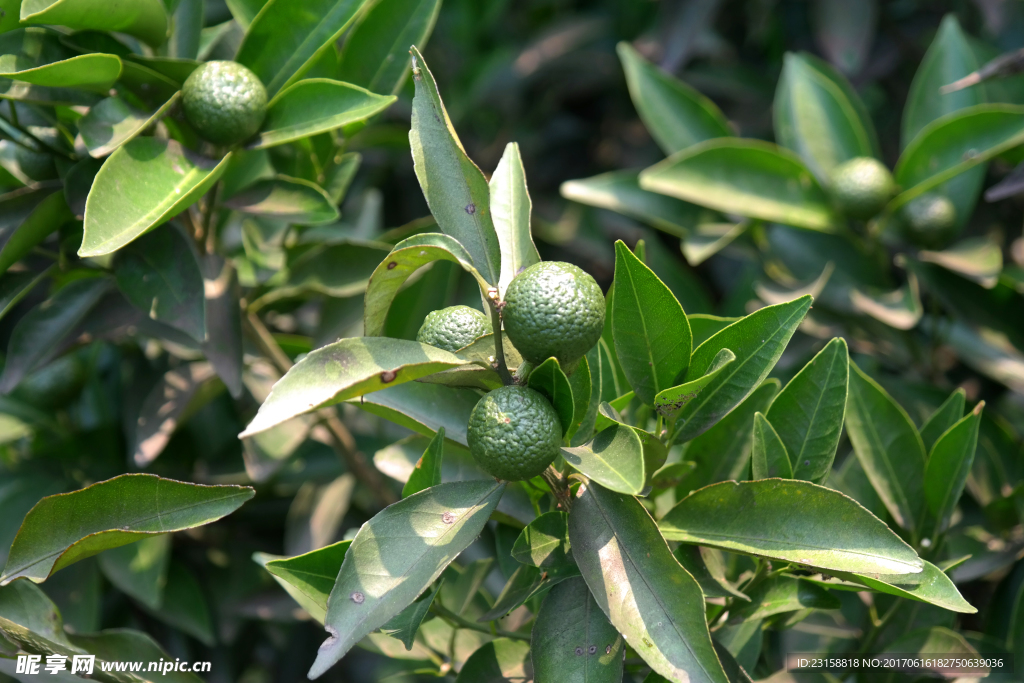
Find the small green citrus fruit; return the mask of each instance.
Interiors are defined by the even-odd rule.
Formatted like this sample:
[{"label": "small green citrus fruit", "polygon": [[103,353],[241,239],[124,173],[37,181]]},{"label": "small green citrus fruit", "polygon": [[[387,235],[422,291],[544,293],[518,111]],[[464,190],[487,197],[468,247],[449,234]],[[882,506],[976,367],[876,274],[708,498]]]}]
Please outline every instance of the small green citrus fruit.
[{"label": "small green citrus fruit", "polygon": [[501,480],[518,481],[540,475],[551,463],[559,452],[562,432],[558,415],[545,397],[535,390],[523,386],[510,385],[491,391],[478,402],[471,413],[468,425],[468,444],[474,460],[487,473]]},{"label": "small green citrus fruit", "polygon": [[941,247],[952,237],[956,221],[956,209],[951,200],[943,195],[928,193],[912,199],[902,209],[906,237],[913,243],[926,248]]},{"label": "small green citrus fruit", "polygon": [[183,106],[186,117],[203,138],[220,145],[231,145],[241,142],[256,133],[262,123],[266,113],[267,95],[265,87],[254,73],[240,64],[229,61],[210,61],[200,66],[188,77],[183,86]]},{"label": "small green citrus fruit", "polygon": [[597,343],[603,331],[605,314],[605,298],[597,282],[583,270],[569,263],[548,261],[532,265],[512,280],[505,294],[505,305],[503,310],[504,328],[509,338],[525,359],[537,365],[554,356],[567,371]]},{"label": "small green citrus fruit", "polygon": [[416,340],[447,351],[454,352],[472,343],[476,339],[493,331],[489,317],[480,311],[465,305],[457,305],[434,311],[428,314],[417,334]]},{"label": "small green citrus fruit", "polygon": [[889,170],[879,160],[869,157],[856,157],[837,166],[830,175],[830,188],[833,200],[838,209],[845,215],[864,220],[868,219],[879,213],[895,192],[895,184]]}]

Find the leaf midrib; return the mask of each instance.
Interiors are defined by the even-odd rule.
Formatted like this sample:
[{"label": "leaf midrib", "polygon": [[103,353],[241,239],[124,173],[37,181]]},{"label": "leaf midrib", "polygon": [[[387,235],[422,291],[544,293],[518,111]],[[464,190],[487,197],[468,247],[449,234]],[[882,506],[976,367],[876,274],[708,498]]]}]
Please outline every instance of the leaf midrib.
[{"label": "leaf midrib", "polygon": [[802,467],[801,463],[804,458],[804,454],[810,439],[809,437],[817,420],[817,416],[825,396],[830,387],[832,378],[835,368],[835,364],[840,356],[838,352],[833,354],[832,362],[826,376],[825,389],[819,393],[817,402],[811,416],[810,422],[810,426],[805,433],[799,452],[796,458],[796,463],[791,466],[794,474]]}]

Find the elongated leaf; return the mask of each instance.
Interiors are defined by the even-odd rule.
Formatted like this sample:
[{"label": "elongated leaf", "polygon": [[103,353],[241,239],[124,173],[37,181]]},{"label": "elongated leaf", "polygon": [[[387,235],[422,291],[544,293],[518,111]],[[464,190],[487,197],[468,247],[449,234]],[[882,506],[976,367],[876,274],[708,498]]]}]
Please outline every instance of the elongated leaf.
[{"label": "elongated leaf", "polygon": [[776,431],[762,413],[758,412],[754,415],[753,438],[751,459],[752,479],[765,479],[771,477],[780,477],[784,479],[793,479],[792,464],[786,448]]},{"label": "elongated leaf", "polygon": [[963,239],[941,251],[920,251],[918,257],[921,261],[938,264],[944,268],[980,284],[987,289],[995,288],[1003,268],[1002,250],[998,244],[986,237]]},{"label": "elongated leaf", "polygon": [[159,609],[163,599],[163,590],[166,584],[168,568],[170,559],[171,539],[170,535],[154,535],[131,544],[109,549],[99,554],[98,561],[104,575],[115,587],[153,610]]},{"label": "elongated leaf", "polygon": [[836,221],[824,191],[799,159],[790,151],[762,141],[721,138],[695,145],[641,172],[639,185],[644,189],[664,194],[717,210],[813,230],[830,232],[835,230]]},{"label": "elongated leaf", "polygon": [[133,462],[140,468],[148,466],[160,455],[180,425],[190,416],[207,403],[223,389],[211,364],[200,361],[177,367],[166,372],[145,397],[139,407],[130,444]]},{"label": "elongated leaf", "polygon": [[0,319],[7,315],[14,307],[44,279],[50,276],[50,271],[46,270],[37,274],[26,271],[9,271],[0,276]]},{"label": "elongated leaf", "polygon": [[472,263],[488,283],[499,283],[501,260],[500,248],[489,206],[489,187],[480,169],[469,159],[449,119],[431,73],[418,51],[413,47],[413,73],[416,94],[413,101],[412,125],[409,135],[416,174],[429,207],[441,231],[459,241],[470,255]]},{"label": "elongated leaf", "polygon": [[570,546],[568,536],[566,512],[552,511],[541,515],[524,528],[512,547],[511,556],[521,563],[543,568],[564,565],[569,561]]},{"label": "elongated leaf", "polygon": [[529,683],[533,681],[532,668],[530,657],[530,644],[508,638],[499,638],[485,644],[472,653],[459,672],[456,683]]},{"label": "elongated leaf", "polygon": [[254,557],[303,608],[318,622],[323,623],[326,614],[328,597],[340,570],[343,560],[352,541],[342,541],[304,554],[289,558],[275,558],[258,553]]},{"label": "elongated leaf", "polygon": [[882,388],[852,363],[846,419],[846,428],[856,454],[873,487],[882,499],[890,513],[899,525],[912,531],[920,523],[925,500],[923,482],[926,456],[921,438],[906,412]]},{"label": "elongated leaf", "polygon": [[579,360],[574,371],[568,379],[572,392],[574,407],[572,423],[565,436],[570,445],[579,430],[585,426],[591,399],[594,398],[590,368],[590,363],[587,356]]},{"label": "elongated leaf", "polygon": [[298,415],[391,386],[395,386],[449,368],[468,364],[452,354],[425,344],[405,340],[366,337],[342,340],[311,352],[298,363],[277,383],[253,420],[240,437],[244,438],[265,430]]},{"label": "elongated leaf", "polygon": [[[900,574],[921,572],[923,564],[915,552],[883,523],[854,500],[836,491],[809,482],[770,479],[743,483],[723,482],[692,492],[662,518],[659,525],[665,538],[832,570]],[[793,510],[800,510],[800,514],[794,517]]]},{"label": "elongated leaf", "polygon": [[327,244],[297,248],[288,252],[288,282],[269,292],[258,300],[261,306],[282,298],[288,298],[304,292],[318,292],[333,297],[343,298],[363,294],[377,264],[389,254],[390,248],[385,243],[350,240],[335,244]]},{"label": "elongated leaf", "polygon": [[914,579],[913,583],[902,584],[897,580],[904,575],[896,576],[889,575],[883,578],[878,575],[841,572],[834,573],[838,578],[861,584],[879,592],[906,598],[935,605],[955,612],[972,613],[978,611],[963,598],[953,583],[943,571],[931,563],[924,560],[924,568],[920,575],[911,575]]},{"label": "elongated leaf", "polygon": [[[85,634],[69,634],[69,640],[78,648],[96,656],[97,660],[93,670],[97,679],[143,681],[147,683],[201,683],[202,679],[192,673],[183,671],[168,671],[165,675],[162,670],[162,662],[171,660],[168,654],[149,634],[129,629],[118,628]],[[103,666],[100,661],[110,662],[143,661],[143,670],[138,673],[103,673]],[[109,670],[117,671],[116,664]]]},{"label": "elongated leaf", "polygon": [[[38,193],[32,193],[22,198],[14,198],[10,223],[0,228],[0,272],[6,272],[15,263],[29,254],[31,250],[64,224],[74,219],[62,192],[52,192],[36,204]],[[30,214],[21,221],[22,210],[32,204],[35,204]]]},{"label": "elongated leaf", "polygon": [[168,573],[167,583],[164,589],[164,602],[159,610],[150,611],[152,615],[173,627],[195,638],[208,647],[213,647],[216,641],[214,633],[214,623],[210,608],[202,587],[196,575],[183,563],[172,560]]},{"label": "elongated leaf", "polygon": [[354,644],[398,614],[433,582],[450,562],[477,537],[505,489],[505,483],[476,481],[444,484],[423,491],[390,506],[362,526],[348,551],[329,599],[325,624],[330,636],[321,647],[308,675],[316,679],[341,658]]},{"label": "elongated leaf", "polygon": [[964,416],[966,393],[963,388],[957,388],[928,419],[921,428],[920,432],[926,453],[930,453],[934,445],[942,435]]},{"label": "elongated leaf", "polygon": [[742,606],[730,614],[730,622],[750,621],[782,613],[805,609],[837,609],[841,606],[839,600],[824,589],[810,581],[784,576],[776,576],[761,582],[748,592],[750,603]]},{"label": "elongated leaf", "polygon": [[225,156],[219,163],[198,157],[175,141],[150,138],[135,138],[115,151],[107,160],[97,175],[86,203],[84,237],[79,256],[97,256],[113,252],[168,219],[196,201],[213,185],[226,168],[230,155]]},{"label": "elongated leaf", "polygon": [[425,592],[407,607],[381,627],[381,631],[403,642],[407,651],[412,651],[415,637],[420,625],[427,614],[433,601],[443,584],[443,578],[435,584],[433,589]]},{"label": "elongated leaf", "polygon": [[699,395],[702,390],[721,372],[731,363],[735,360],[735,355],[730,349],[722,349],[717,354],[706,374],[698,378],[680,385],[659,392],[655,398],[654,407],[664,417],[671,419],[678,415],[687,404]]},{"label": "elongated leaf", "polygon": [[257,149],[271,147],[342,127],[353,122],[364,120],[384,110],[395,101],[395,97],[378,95],[352,84],[321,78],[313,78],[300,81],[283,90],[268,109],[264,121],[253,145]]},{"label": "elongated leaf", "polygon": [[532,204],[527,188],[525,172],[517,143],[509,143],[489,183],[492,218],[501,251],[501,265],[498,285],[499,295],[503,297],[505,290],[514,277],[528,267],[540,261],[540,257],[534,244],[531,233],[531,214]]},{"label": "elongated leaf", "polygon": [[131,3],[111,5],[103,0],[23,0],[21,4],[21,24],[54,24],[77,30],[94,29],[104,31],[118,31],[137,37],[154,47],[161,45],[167,38],[168,19],[164,4],[159,0],[141,0]]},{"label": "elongated leaf", "polygon": [[834,338],[786,385],[773,402],[766,416],[777,432],[788,453],[793,469],[793,478],[823,483],[831,469],[841,435],[845,416],[849,378],[849,362],[846,342],[841,338]]},{"label": "elongated leaf", "polygon": [[402,497],[405,498],[426,489],[441,484],[441,469],[445,432],[444,427],[441,426],[418,461],[403,488]]},{"label": "elongated leaf", "polygon": [[222,380],[233,397],[237,398],[241,395],[243,364],[241,320],[239,315],[240,297],[236,270],[218,254],[207,254],[200,263],[203,275],[207,337],[202,346],[204,354]]},{"label": "elongated leaf", "polygon": [[234,59],[252,70],[265,86],[272,102],[276,95],[301,77],[325,51],[334,49],[335,43],[355,17],[366,0],[311,0],[298,4],[284,0],[270,0],[252,21]]},{"label": "elongated leaf", "polygon": [[488,281],[484,280],[474,266],[470,255],[459,241],[447,235],[428,233],[411,237],[396,244],[391,253],[373,272],[366,290],[364,313],[364,335],[369,336],[383,336],[388,311],[398,292],[413,273],[426,264],[439,260],[451,261],[460,265],[472,275],[484,291],[489,287]]},{"label": "elongated leaf", "polygon": [[920,296],[920,288],[916,277],[911,271],[905,284],[897,289],[889,292],[867,294],[855,289],[851,289],[849,299],[854,309],[896,329],[905,330],[913,329],[919,322],[923,314],[923,308]]},{"label": "elongated leaf", "polygon": [[574,423],[574,399],[572,389],[568,379],[562,370],[556,358],[549,358],[534,369],[530,374],[528,380],[528,386],[545,395],[554,407],[562,426],[562,433],[564,437]]},{"label": "elongated leaf", "polygon": [[574,555],[593,598],[629,644],[657,672],[674,680],[725,683],[727,679],[712,645],[703,609],[703,597],[699,585],[676,561],[646,510],[635,498],[608,491],[593,482],[581,488],[569,516],[569,531]]},{"label": "elongated leaf", "polygon": [[950,93],[939,92],[942,86],[952,83],[966,76],[978,68],[974,54],[955,16],[949,13],[944,18],[913,79],[904,109],[901,128],[901,147],[906,148],[925,126],[944,115],[985,101],[983,87],[977,86]]},{"label": "elongated leaf", "polygon": [[928,458],[924,474],[924,491],[929,510],[936,520],[936,531],[941,532],[946,529],[955,508],[962,494],[973,463],[978,440],[978,431],[984,402],[980,402],[968,415],[962,418],[936,441]]},{"label": "elongated leaf", "polygon": [[255,215],[291,223],[312,224],[333,222],[339,217],[339,211],[325,191],[314,183],[303,179],[278,176],[271,180],[261,180],[225,201],[225,206],[245,214]]},{"label": "elongated leaf", "polygon": [[678,418],[680,426],[675,441],[688,441],[704,432],[745,399],[767,376],[776,363],[810,307],[812,300],[811,296],[804,296],[792,301],[763,308],[721,330],[694,350],[685,379],[690,382],[708,373],[721,349],[729,348],[737,358],[721,372],[692,400],[683,409]]},{"label": "elongated leaf", "polygon": [[537,680],[559,681],[563,683],[620,683],[623,672],[623,638],[610,623],[591,594],[586,582],[581,578],[571,578],[555,586],[547,596],[538,614],[532,633],[532,663]]},{"label": "elongated leaf", "polygon": [[101,158],[107,156],[119,147],[133,139],[161,118],[177,101],[180,95],[176,94],[155,110],[147,112],[141,111],[132,107],[120,97],[110,97],[90,108],[88,113],[78,121],[79,132],[92,158]]},{"label": "elongated leaf", "polygon": [[725,576],[725,568],[721,560],[721,552],[710,548],[703,548],[693,545],[680,544],[675,551],[674,555],[684,569],[693,576],[700,586],[705,597],[735,598],[745,601],[751,600],[748,596],[734,588],[727,580]]},{"label": "elongated leaf", "polygon": [[71,493],[45,497],[28,513],[11,548],[0,585],[25,577],[38,583],[44,581],[51,573],[104,550],[128,544],[150,535],[179,531],[210,523],[234,511],[255,494],[253,488],[237,486],[204,486],[179,482],[145,474],[125,474]]},{"label": "elongated leaf", "polygon": [[[51,88],[75,88],[100,92],[107,92],[121,74],[121,60],[114,55],[96,53],[76,56],[66,59],[45,63],[49,60],[35,60],[24,53],[16,55],[6,54],[0,57],[0,77]],[[30,44],[35,43],[33,34],[42,34],[43,41],[53,37],[40,29],[23,29],[23,49],[31,49]],[[1,41],[8,44],[15,34],[7,34]]]},{"label": "elongated leaf", "polygon": [[631,427],[621,424],[614,424],[596,435],[592,441],[581,446],[561,449],[562,455],[571,466],[591,479],[614,491],[630,494],[640,493],[646,481],[643,447],[639,437]]},{"label": "elongated leaf", "polygon": [[713,102],[692,88],[659,69],[641,57],[629,43],[620,42],[616,49],[622,62],[632,100],[646,127],[667,156],[705,140],[733,135],[725,117]]},{"label": "elongated leaf", "polygon": [[479,394],[469,389],[449,387],[416,382],[411,382],[363,396],[352,402],[364,410],[397,423],[425,436],[432,437],[441,426],[445,427],[447,439],[463,445],[467,445],[467,426],[469,415],[479,399]]},{"label": "elongated leaf", "polygon": [[787,52],[775,95],[773,116],[777,142],[783,146],[796,152],[819,179],[826,183],[829,174],[836,166],[854,157],[876,156],[877,141],[869,119],[861,119],[859,108],[848,98],[847,91],[835,82],[843,77],[810,55]]},{"label": "elongated leaf", "polygon": [[628,380],[638,398],[648,405],[654,405],[656,395],[674,385],[689,365],[692,339],[688,321],[681,306],[672,293],[650,269],[628,249],[622,241],[615,244],[616,253],[615,276],[616,288],[612,306],[612,326],[616,353]]}]

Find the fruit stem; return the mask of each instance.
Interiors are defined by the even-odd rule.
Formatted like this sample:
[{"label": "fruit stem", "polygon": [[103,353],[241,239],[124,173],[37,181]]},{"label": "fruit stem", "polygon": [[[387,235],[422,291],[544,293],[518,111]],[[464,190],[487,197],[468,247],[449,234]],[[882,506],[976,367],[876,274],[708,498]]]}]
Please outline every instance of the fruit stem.
[{"label": "fruit stem", "polygon": [[502,323],[500,311],[496,298],[496,291],[494,296],[488,296],[488,300],[490,304],[492,327],[494,332],[496,369],[504,385],[508,386],[515,383],[507,367],[504,353],[503,344]]}]

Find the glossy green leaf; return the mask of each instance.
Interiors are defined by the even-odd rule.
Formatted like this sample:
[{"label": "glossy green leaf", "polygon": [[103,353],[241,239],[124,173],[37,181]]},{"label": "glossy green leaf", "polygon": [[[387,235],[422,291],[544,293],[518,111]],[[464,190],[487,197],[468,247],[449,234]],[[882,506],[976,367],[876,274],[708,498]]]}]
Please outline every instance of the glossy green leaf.
[{"label": "glossy green leaf", "polygon": [[831,570],[906,574],[920,572],[923,565],[915,552],[883,523],[854,500],[834,490],[804,481],[770,479],[743,483],[723,482],[692,492],[662,518],[659,525],[664,538]]},{"label": "glossy green leaf", "polygon": [[936,264],[978,283],[987,289],[991,289],[995,287],[1003,270],[1002,250],[999,245],[987,237],[963,239],[941,251],[933,251],[923,250],[918,253],[918,258],[922,261]]},{"label": "glossy green leaf", "polygon": [[57,40],[52,32],[39,28],[26,28],[0,35],[0,49],[4,54],[0,55],[0,77],[50,88],[76,88],[104,93],[109,90],[121,73],[121,60],[115,55],[97,53],[73,56],[63,59],[64,51],[50,47],[46,43]]},{"label": "glossy green leaf", "polygon": [[530,374],[528,380],[528,386],[546,396],[555,409],[561,423],[563,436],[565,436],[573,424],[574,407],[575,405],[572,388],[559,363],[556,358],[549,358],[535,368]]},{"label": "glossy green leaf", "polygon": [[288,277],[286,282],[257,299],[253,304],[262,307],[275,301],[292,297],[307,292],[316,292],[339,298],[356,296],[364,293],[375,268],[390,252],[389,244],[348,240],[337,244],[323,244],[310,247],[305,246],[288,251]]},{"label": "glossy green leaf", "polygon": [[58,345],[88,314],[99,301],[111,288],[111,280],[104,278],[87,278],[71,282],[43,303],[35,307],[19,320],[15,326],[8,344],[6,360],[0,380],[0,393],[6,394],[16,387],[27,374],[39,367],[55,353]]},{"label": "glossy green leaf", "polygon": [[309,224],[328,223],[337,220],[339,212],[325,191],[313,182],[297,178],[278,176],[273,179],[259,181],[224,202],[225,206],[242,213],[292,223]]},{"label": "glossy green leaf", "polygon": [[663,390],[656,395],[653,407],[663,416],[670,419],[675,418],[690,401],[699,396],[701,391],[735,360],[735,355],[730,349],[721,349],[715,357],[707,373],[698,378],[675,387]]},{"label": "glossy green leaf", "polygon": [[204,0],[178,0],[177,4],[170,19],[171,26],[170,35],[165,47],[167,58],[195,60],[198,55],[201,42],[201,36],[205,18]]},{"label": "glossy green leaf", "polygon": [[898,579],[905,575],[895,576],[890,575],[882,577],[878,575],[841,572],[834,573],[838,578],[863,585],[876,591],[934,605],[952,611],[962,613],[974,613],[978,611],[966,601],[946,574],[930,562],[924,561],[924,569],[920,574],[908,576],[914,581],[903,585]]},{"label": "glossy green leaf", "polygon": [[270,0],[252,21],[234,59],[252,70],[266,87],[271,100],[281,91],[299,79],[325,51],[334,49],[336,41],[348,27],[366,0],[309,0],[299,4],[285,0]]},{"label": "glossy green leaf", "polygon": [[570,446],[580,446],[593,436],[606,377],[615,371],[610,366],[609,355],[603,349],[603,341],[599,341],[586,355],[586,381],[591,391],[584,393],[582,379],[576,379],[577,373],[583,372],[584,366],[581,362],[570,379],[576,404],[574,412],[574,430],[570,435]]},{"label": "glossy green leaf", "polygon": [[683,236],[680,247],[685,259],[690,265],[695,267],[721,251],[734,241],[750,227],[750,221],[743,221],[736,223],[705,223],[698,225],[696,229],[688,235]]},{"label": "glossy green leaf", "polygon": [[128,142],[162,118],[177,101],[179,96],[175,95],[158,108],[149,112],[137,110],[119,97],[109,97],[89,109],[88,113],[78,121],[79,131],[90,155],[95,158],[105,157],[122,145]]},{"label": "glossy green leaf", "polygon": [[264,121],[252,147],[257,149],[271,147],[339,128],[348,124],[364,120],[384,110],[395,101],[395,97],[378,95],[352,84],[321,78],[312,78],[299,81],[285,89],[276,97],[269,107]]},{"label": "glossy green leaf", "polygon": [[748,592],[750,603],[742,605],[730,614],[730,622],[736,622],[760,619],[777,614],[805,609],[839,609],[840,601],[826,590],[811,581],[784,576],[774,576],[758,584]]},{"label": "glossy green leaf", "polygon": [[339,76],[341,80],[361,86],[373,92],[389,95],[398,94],[408,75],[408,49],[411,44],[423,49],[432,31],[441,7],[441,0],[381,0],[362,13],[347,37],[341,52]]},{"label": "glossy green leaf", "polygon": [[[145,56],[131,53],[130,58],[133,63],[141,65],[169,80],[180,87],[187,79],[201,64],[193,58],[181,58],[169,56]],[[195,0],[177,0],[180,8],[185,3],[195,2]]]},{"label": "glossy green leaf", "polygon": [[847,346],[843,338],[834,338],[786,385],[773,402],[766,416],[777,432],[788,453],[793,469],[793,478],[823,483],[831,469],[842,432],[846,410],[849,376],[849,362]]},{"label": "glossy green leaf", "polygon": [[481,646],[467,660],[459,672],[456,683],[531,683],[533,679],[533,669],[530,657],[530,645],[524,642],[507,638],[498,638]]},{"label": "glossy green leaf", "polygon": [[[700,586],[705,597],[734,598],[744,601],[750,601],[747,596],[734,588],[725,578],[724,569],[719,552],[713,549],[700,547],[695,545],[680,544],[674,551],[674,555],[684,569],[693,576]],[[704,557],[713,558],[718,561],[714,571],[710,568],[710,562],[706,563]],[[714,557],[711,553],[715,553],[719,557]]]},{"label": "glossy green leaf", "polygon": [[243,29],[247,29],[252,22],[269,0],[226,0],[226,4],[230,10],[231,14]]},{"label": "glossy green leaf", "polygon": [[525,527],[513,545],[511,552],[512,557],[521,563],[543,568],[564,565],[569,561],[570,555],[566,512],[552,511],[541,515]]},{"label": "glossy green leaf", "polygon": [[86,203],[84,237],[79,256],[97,256],[113,252],[181,211],[199,199],[223,173],[230,155],[218,162],[199,157],[174,141],[143,137],[134,139],[116,150],[107,160],[97,175]]},{"label": "glossy green leaf", "polygon": [[417,177],[431,211],[441,231],[459,241],[470,255],[473,264],[488,283],[499,283],[501,260],[500,248],[489,205],[490,190],[484,175],[467,155],[449,119],[431,73],[417,50],[413,47],[413,73],[416,94],[413,101],[412,123],[409,137]]},{"label": "glossy green leaf", "polygon": [[827,182],[829,174],[838,165],[852,158],[876,156],[878,144],[869,118],[861,118],[860,108],[849,99],[850,87],[843,88],[837,82],[844,78],[816,58],[804,53],[786,53],[775,96],[773,116],[776,138],[779,144],[797,153],[813,173],[823,182]]},{"label": "glossy green leaf", "polygon": [[122,32],[139,38],[153,47],[161,45],[166,39],[168,28],[168,19],[164,4],[159,0],[139,0],[133,3],[111,5],[103,0],[21,0],[21,24],[50,24],[62,26],[75,30],[91,29]]},{"label": "glossy green leaf", "polygon": [[769,374],[809,309],[812,301],[811,296],[804,296],[789,302],[765,307],[724,328],[694,350],[684,381],[692,381],[708,373],[721,349],[729,348],[737,357],[703,389],[698,396],[684,407],[678,418],[679,429],[675,437],[676,442],[690,440],[704,432],[745,399]]},{"label": "glossy green leaf", "polygon": [[581,576],[576,564],[569,563],[564,565],[542,569],[529,565],[521,565],[513,573],[497,598],[491,609],[478,618],[479,624],[502,618],[535,596],[540,596],[556,585],[570,578]]},{"label": "glossy green leaf", "polygon": [[468,364],[451,353],[413,341],[375,337],[344,339],[309,353],[279,381],[241,437],[250,436],[312,410],[416,379],[449,368]]},{"label": "glossy green leaf", "polygon": [[567,463],[591,479],[614,491],[630,494],[639,494],[645,485],[645,472],[643,446],[638,435],[631,427],[621,424],[613,424],[597,434],[590,442],[578,447],[562,448],[561,452]]},{"label": "glossy green leaf", "polygon": [[591,594],[583,578],[571,578],[557,585],[549,592],[538,614],[532,633],[532,662],[537,680],[567,683],[618,683],[622,680],[624,640],[612,625]]},{"label": "glossy green leaf", "polygon": [[855,364],[851,364],[849,391],[846,418],[846,429],[857,457],[872,484],[896,522],[906,529],[916,529],[920,523],[925,501],[923,484],[926,456],[921,438],[905,410],[876,382],[860,370]]},{"label": "glossy green leaf", "polygon": [[620,42],[616,48],[625,73],[632,101],[648,130],[667,156],[705,140],[733,135],[732,131],[725,117],[715,104],[697,91],[648,62],[628,42]]},{"label": "glossy green leaf", "polygon": [[[11,222],[3,221],[6,225],[0,224],[0,272],[5,272],[13,265],[27,255],[40,243],[64,224],[70,222],[73,218],[62,192],[54,192],[47,194],[48,190],[27,193],[21,197],[12,197],[12,203],[4,202],[0,198],[0,206],[13,211],[6,218]],[[24,216],[23,210],[34,205],[29,215]]]},{"label": "glossy green leaf", "polygon": [[329,599],[325,625],[331,637],[323,644],[309,673],[310,679],[319,677],[367,634],[382,626],[400,612],[431,584],[451,561],[477,537],[505,489],[505,484],[485,481],[445,483],[425,490],[390,506],[362,526],[348,551]]},{"label": "glossy green leaf", "polygon": [[612,306],[612,326],[616,353],[628,380],[639,399],[652,406],[658,393],[673,386],[686,369],[690,361],[691,335],[688,321],[680,304],[672,293],[657,276],[620,241],[615,244],[616,253],[615,276],[616,288]]},{"label": "glossy green leaf", "polygon": [[586,421],[591,399],[594,398],[590,369],[589,359],[585,356],[578,361],[576,367],[568,378],[573,397],[574,409],[572,422],[564,437],[570,445],[578,431],[583,427]]},{"label": "glossy green leaf", "polygon": [[441,426],[429,444],[410,475],[402,490],[402,497],[406,498],[423,490],[440,484],[442,480],[441,470],[445,433],[444,427]]},{"label": "glossy green leaf", "polygon": [[967,39],[954,15],[949,13],[944,18],[913,79],[904,108],[901,129],[901,147],[906,148],[929,123],[947,114],[985,101],[983,86],[975,86],[947,94],[940,92],[941,88],[966,76],[977,69],[978,65]]},{"label": "glossy green leaf", "polygon": [[957,388],[928,419],[921,428],[920,432],[926,453],[930,453],[934,445],[943,434],[964,416],[966,397],[966,391],[962,388]]},{"label": "glossy green leaf", "polygon": [[792,465],[788,452],[777,432],[761,412],[756,412],[754,418],[753,437],[751,459],[752,479],[766,479],[772,477],[779,477],[785,479],[793,479]]},{"label": "glossy green leaf", "polygon": [[254,495],[254,489],[237,486],[204,486],[179,482],[145,474],[125,474],[71,493],[45,497],[28,513],[11,548],[0,584],[5,584],[23,576],[40,583],[51,574],[75,562],[108,549],[128,544],[154,534],[173,532],[207,524],[231,513]]},{"label": "glossy green leaf", "polygon": [[445,427],[447,439],[463,445],[467,445],[467,426],[469,415],[479,399],[479,394],[473,390],[462,388],[454,388],[417,382],[411,382],[363,396],[353,402],[364,410],[397,423],[425,436],[432,437],[441,426]]},{"label": "glossy green leaf", "polygon": [[955,508],[962,494],[973,463],[977,446],[979,425],[984,402],[980,402],[970,413],[962,418],[938,438],[930,452],[924,472],[924,491],[929,510],[936,520],[936,532],[942,532],[947,528]]},{"label": "glossy green leaf", "polygon": [[712,645],[705,617],[703,595],[698,584],[676,561],[648,513],[635,498],[616,493],[591,483],[581,488],[569,514],[569,531],[575,559],[594,599],[626,641],[656,672],[675,680],[726,683],[727,679]]},{"label": "glossy green leaf", "polygon": [[81,654],[82,651],[71,644],[63,628],[63,621],[56,606],[39,587],[28,581],[19,581],[0,587],[0,631],[4,636],[28,651],[53,652]]},{"label": "glossy green leaf", "polygon": [[276,581],[319,623],[323,623],[327,607],[327,601],[351,541],[341,541],[304,554],[288,558],[279,558],[261,553],[256,553],[253,559],[273,575]]},{"label": "glossy green leaf", "polygon": [[428,613],[435,597],[443,585],[443,578],[435,584],[434,588],[423,593],[407,607],[381,627],[381,631],[403,642],[407,651],[412,651],[415,637],[420,625]]},{"label": "glossy green leaf", "polygon": [[132,544],[109,549],[99,554],[98,561],[104,575],[115,587],[153,610],[159,609],[163,599],[163,590],[166,585],[171,546],[171,536],[167,534],[146,537]]},{"label": "glossy green leaf", "polygon": [[695,145],[641,172],[639,185],[644,189],[664,194],[727,213],[741,215],[818,231],[832,232],[836,229],[836,221],[824,191],[805,166],[793,153],[766,142],[748,139],[716,139]]},{"label": "glossy green leaf", "polygon": [[518,144],[509,143],[489,183],[492,218],[501,251],[501,265],[498,285],[499,297],[503,295],[511,280],[526,268],[540,261],[540,257],[534,244],[531,232],[531,214],[532,204],[527,187],[526,179]]}]

